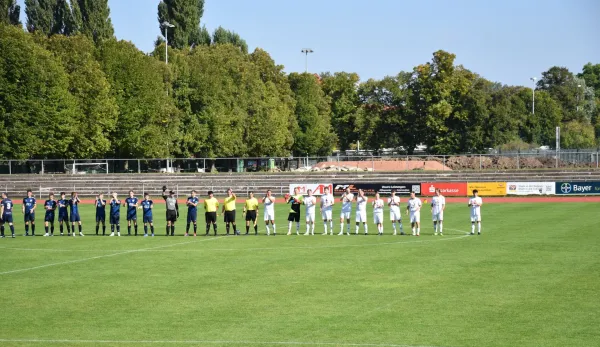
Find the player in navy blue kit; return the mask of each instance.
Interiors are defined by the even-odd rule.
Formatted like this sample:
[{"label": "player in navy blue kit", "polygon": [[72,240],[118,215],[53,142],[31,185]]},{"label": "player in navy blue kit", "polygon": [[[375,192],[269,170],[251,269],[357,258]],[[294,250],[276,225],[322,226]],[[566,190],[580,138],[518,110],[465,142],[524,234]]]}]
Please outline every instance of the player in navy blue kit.
[{"label": "player in navy blue kit", "polygon": [[137,219],[137,215],[138,199],[134,195],[134,191],[129,191],[129,197],[125,200],[124,205],[127,206],[127,213],[128,231],[128,235],[131,236],[131,223],[133,220],[135,231],[135,236],[137,236],[138,230]]},{"label": "player in navy blue kit", "polygon": [[197,234],[197,208],[199,201],[198,197],[196,196],[197,192],[193,190],[190,197],[189,196],[186,203],[188,207],[187,222],[185,237],[189,235],[190,224],[193,223],[194,227],[194,236],[198,235]]},{"label": "player in navy blue kit", "polygon": [[36,203],[36,199],[34,198],[31,190],[27,190],[27,197],[23,199],[22,212],[24,213],[25,231],[25,236],[29,236],[29,227],[31,224],[32,236],[35,236],[35,209],[37,205]]},{"label": "player in navy blue kit", "polygon": [[[54,198],[54,194],[50,192],[48,200],[46,200],[44,204],[45,214],[45,232],[44,237],[53,236],[54,230],[55,212],[57,208],[57,202]],[[50,228],[50,234],[49,231],[49,226]]]},{"label": "player in navy blue kit", "polygon": [[121,201],[117,197],[117,192],[112,192],[112,198],[109,203],[110,207],[110,216],[111,232],[110,237],[114,236],[115,228],[116,226],[117,234],[120,237],[120,211]]},{"label": "player in navy blue kit", "polygon": [[102,225],[102,233],[103,237],[105,235],[106,227],[105,223],[106,215],[105,210],[107,201],[103,198],[103,195],[101,192],[96,198],[95,204],[96,208],[96,235],[100,234],[99,233],[99,228],[100,222]]},{"label": "player in navy blue kit", "polygon": [[70,213],[70,218],[72,229],[73,231],[72,236],[76,237],[75,228],[75,223],[77,222],[78,223],[78,227],[79,235],[83,237],[84,235],[82,232],[82,224],[81,219],[79,213],[78,206],[81,201],[78,196],[77,192],[72,192],[71,197],[69,201]]},{"label": "player in navy blue kit", "polygon": [[12,201],[8,197],[6,193],[1,194],[2,199],[0,203],[0,238],[5,238],[4,232],[5,230],[5,224],[8,223],[12,234],[12,238],[15,238],[15,235],[13,221],[13,209],[14,205]]},{"label": "player in navy blue kit", "polygon": [[60,235],[63,236],[63,224],[66,224],[67,229],[68,233],[68,236],[70,236],[70,229],[68,209],[69,204],[69,200],[66,199],[66,195],[64,192],[60,192],[61,198],[58,202],[58,212],[59,210],[58,219],[60,231]]},{"label": "player in navy blue kit", "polygon": [[144,193],[144,199],[141,203],[141,207],[143,212],[144,233],[144,237],[148,237],[148,225],[150,226],[151,236],[154,237],[153,214],[152,210],[153,208],[153,202],[150,198],[148,193]]}]

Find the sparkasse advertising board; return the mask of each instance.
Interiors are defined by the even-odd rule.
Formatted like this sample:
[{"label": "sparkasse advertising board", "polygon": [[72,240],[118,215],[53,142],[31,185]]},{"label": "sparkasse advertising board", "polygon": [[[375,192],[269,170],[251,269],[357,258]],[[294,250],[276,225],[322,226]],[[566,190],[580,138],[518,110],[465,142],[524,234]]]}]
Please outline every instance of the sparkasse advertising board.
[{"label": "sparkasse advertising board", "polygon": [[426,196],[431,196],[435,195],[435,190],[440,188],[442,196],[459,196],[464,197],[469,195],[467,191],[467,182],[428,182],[426,183],[421,183],[421,195]]},{"label": "sparkasse advertising board", "polygon": [[555,189],[557,195],[600,195],[600,182],[556,182]]},{"label": "sparkasse advertising board", "polygon": [[555,182],[507,182],[506,189],[507,195],[555,195],[556,191],[555,186]]},{"label": "sparkasse advertising board", "polygon": [[289,187],[289,193],[293,195],[295,187],[299,188],[299,193],[303,195],[307,195],[309,189],[313,191],[313,195],[323,195],[324,193],[325,187],[329,187],[331,193],[333,194],[333,185],[330,183],[316,183],[314,184],[290,184]]}]

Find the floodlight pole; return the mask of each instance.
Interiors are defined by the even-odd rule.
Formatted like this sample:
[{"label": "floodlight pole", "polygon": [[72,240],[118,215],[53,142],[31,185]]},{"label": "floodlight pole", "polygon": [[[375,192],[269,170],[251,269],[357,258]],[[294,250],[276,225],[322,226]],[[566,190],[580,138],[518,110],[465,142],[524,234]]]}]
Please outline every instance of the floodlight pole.
[{"label": "floodlight pole", "polygon": [[536,77],[532,77],[529,79],[533,82],[532,95],[532,114],[535,114],[535,82],[537,78]]},{"label": "floodlight pole", "polygon": [[300,51],[305,54],[305,73],[309,72],[308,71],[308,55],[309,53],[313,53],[315,52],[311,49],[309,48],[305,48]]},{"label": "floodlight pole", "polygon": [[578,113],[579,109],[580,95],[580,88],[583,87],[579,84],[576,86],[578,87],[577,92],[577,103],[576,110]]},{"label": "floodlight pole", "polygon": [[[174,28],[175,26],[167,21],[165,21],[160,24],[165,27],[165,35],[164,33],[165,41],[165,64],[168,65],[168,28]],[[169,91],[167,86],[167,95],[169,95]]]},{"label": "floodlight pole", "polygon": [[165,62],[168,66],[168,28],[173,28],[176,26],[166,21],[165,21],[161,24],[165,29],[165,35],[164,33],[165,39],[165,51],[166,53],[165,58]]}]

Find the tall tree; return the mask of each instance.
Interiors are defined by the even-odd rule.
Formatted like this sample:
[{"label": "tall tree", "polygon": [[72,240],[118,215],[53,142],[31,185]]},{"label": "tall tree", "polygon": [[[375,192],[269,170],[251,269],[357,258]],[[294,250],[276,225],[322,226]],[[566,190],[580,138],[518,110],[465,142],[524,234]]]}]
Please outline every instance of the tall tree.
[{"label": "tall tree", "polygon": [[73,14],[70,4],[67,0],[25,0],[27,18],[27,31],[41,33],[50,36],[56,34],[68,36],[77,33],[78,29]]},{"label": "tall tree", "polygon": [[[537,88],[548,92],[552,98],[558,102],[562,109],[563,121],[568,122],[575,120],[585,122],[591,121],[593,111],[589,105],[591,102],[593,105],[593,96],[585,85],[585,81],[574,76],[567,68],[554,66],[547,71],[542,73],[542,78],[538,81]],[[587,108],[584,106],[588,104]]]},{"label": "tall tree", "polygon": [[81,32],[90,37],[97,43],[103,40],[114,38],[114,29],[110,17],[110,10],[108,4],[108,0],[72,0],[78,2],[78,10],[80,11],[75,12],[74,19],[77,25],[79,12],[81,16]]},{"label": "tall tree", "polygon": [[577,75],[579,78],[583,78],[585,80],[588,87],[592,87],[595,91],[596,97],[600,97],[600,64],[587,63],[583,68],[582,72]]},{"label": "tall tree", "polygon": [[165,73],[165,65],[156,59],[147,55],[140,51],[131,43],[112,39],[103,41],[96,52],[97,58],[111,86],[111,96],[115,99],[119,109],[118,121],[114,131],[110,134],[111,142],[111,153],[116,156],[125,158],[146,157],[158,158],[167,156],[174,151],[174,145],[177,141],[179,136],[178,132],[180,119],[179,112],[175,107],[172,99],[166,93],[167,87],[163,80]]},{"label": "tall tree", "polygon": [[51,35],[54,27],[54,14],[57,3],[57,0],[25,0],[25,12],[27,16],[27,22],[26,26],[28,31],[41,33],[48,36]]},{"label": "tall tree", "polygon": [[33,36],[26,33],[20,27],[0,25],[0,106],[0,157],[18,159],[45,158],[70,158],[74,155],[68,150],[76,134],[75,122],[77,111],[76,103],[68,89],[68,76],[56,57],[34,41]]},{"label": "tall tree", "polygon": [[580,121],[571,121],[564,124],[561,129],[561,147],[567,149],[586,149],[595,147],[597,143],[596,143],[594,135],[594,129],[587,124],[583,123]]},{"label": "tall tree", "polygon": [[0,0],[0,23],[15,25],[21,25],[20,18],[20,7],[15,0]]},{"label": "tall tree", "polygon": [[450,132],[449,124],[456,126],[455,122],[465,122],[464,113],[457,113],[453,111],[456,104],[456,99],[461,97],[469,90],[469,73],[457,73],[454,65],[455,55],[441,50],[434,53],[432,61],[414,68],[413,76],[409,87],[412,91],[408,122],[413,126],[414,133],[418,134],[418,138],[412,137],[407,149],[410,153],[420,142],[424,142],[432,153],[451,153],[457,150],[461,134]]},{"label": "tall tree", "polygon": [[245,40],[242,39],[239,34],[229,30],[224,29],[224,28],[220,26],[213,32],[212,42],[215,44],[231,44],[237,47],[244,53],[248,53],[248,46]]},{"label": "tall tree", "polygon": [[162,0],[158,5],[158,18],[160,30],[164,35],[165,29],[162,23],[168,22],[175,26],[167,30],[169,45],[180,49],[194,45],[211,44],[206,39],[207,30],[200,27],[200,21],[204,12],[204,0]]},{"label": "tall tree", "polygon": [[357,114],[360,109],[360,102],[358,92],[359,76],[355,73],[337,72],[333,74],[327,73],[321,75],[323,90],[330,97],[331,119],[333,129],[337,136],[339,142],[338,145],[340,150],[350,149],[350,145],[358,140],[356,129]]},{"label": "tall tree", "polygon": [[81,32],[83,26],[82,21],[82,14],[80,9],[78,0],[69,0],[70,4],[73,22],[72,34],[76,34]]},{"label": "tall tree", "polygon": [[58,34],[68,36],[75,34],[78,30],[73,14],[70,4],[67,0],[56,0],[56,4],[53,13],[53,19],[52,34]]},{"label": "tall tree", "polygon": [[77,136],[74,139],[69,149],[75,157],[84,158],[100,158],[106,156],[111,148],[111,140],[110,135],[115,129],[118,116],[118,107],[115,99],[111,94],[109,82],[94,56],[95,48],[93,41],[84,35],[80,35],[70,38],[57,35],[45,41],[48,49],[58,57],[69,76],[69,91],[77,100],[77,113],[74,119]]},{"label": "tall tree", "polygon": [[294,94],[296,101],[295,114],[298,125],[295,135],[295,142],[293,148],[293,152],[295,156],[314,155],[329,155],[336,141],[335,135],[331,128],[329,103],[328,98],[323,91],[320,85],[319,77],[311,74],[305,73],[302,74],[294,73],[289,74],[290,87]]},{"label": "tall tree", "polygon": [[363,144],[363,148],[369,148],[377,150],[385,148],[399,149],[417,137],[407,124],[407,114],[409,110],[410,90],[406,88],[411,74],[401,73],[394,77],[386,77],[381,80],[375,80],[371,79],[359,86],[358,93],[362,108],[357,112],[356,127],[358,140]]},{"label": "tall tree", "polygon": [[[258,73],[258,77],[264,86],[261,91],[262,95],[254,94],[254,102],[248,122],[250,131],[247,131],[247,137],[254,139],[248,153],[259,153],[266,156],[270,155],[285,156],[289,155],[294,142],[293,135],[297,126],[296,120],[294,115],[295,103],[294,97],[282,65],[276,65],[274,61],[266,51],[257,48],[249,57]],[[256,134],[266,134],[267,140],[261,136],[257,138]]]}]

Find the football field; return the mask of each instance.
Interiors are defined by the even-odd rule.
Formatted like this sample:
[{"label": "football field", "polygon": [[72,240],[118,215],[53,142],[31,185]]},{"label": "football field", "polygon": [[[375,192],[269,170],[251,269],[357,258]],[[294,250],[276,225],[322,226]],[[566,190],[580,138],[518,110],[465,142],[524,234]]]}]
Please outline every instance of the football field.
[{"label": "football field", "polygon": [[[181,237],[185,230],[185,208],[177,225],[176,237],[164,237],[164,202],[155,204],[156,237],[95,237],[93,205],[81,206],[85,237],[25,238],[20,205],[15,208],[17,239],[0,239],[0,346],[422,346],[432,347],[529,346],[598,346],[600,339],[600,223],[598,203],[515,203],[489,204],[482,206],[483,236],[470,236],[469,208],[464,204],[448,204],[443,237],[434,236],[428,205],[423,207],[421,237],[392,236],[389,221],[385,226],[385,236],[379,237],[370,217],[369,236],[343,236],[322,236],[323,224],[317,223],[315,236],[286,236],[288,205],[277,205],[277,236],[266,237],[264,223],[259,223],[259,236],[224,236],[224,224],[219,223],[220,236]],[[37,235],[43,235],[43,213],[37,212]],[[339,233],[339,203],[334,213],[335,234]],[[245,234],[240,205],[238,206],[238,229]],[[204,215],[200,212],[199,235],[204,235]],[[122,212],[121,235],[128,233]]]}]

